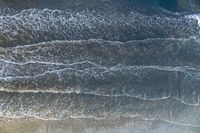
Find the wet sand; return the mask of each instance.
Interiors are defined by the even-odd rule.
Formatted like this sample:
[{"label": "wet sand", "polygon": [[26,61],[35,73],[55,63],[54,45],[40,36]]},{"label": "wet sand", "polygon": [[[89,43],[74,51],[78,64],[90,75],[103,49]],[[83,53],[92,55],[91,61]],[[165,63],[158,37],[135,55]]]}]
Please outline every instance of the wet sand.
[{"label": "wet sand", "polygon": [[180,125],[173,123],[166,122],[159,120],[144,120],[144,119],[140,117],[136,117],[134,118],[124,118],[102,119],[79,119],[57,120],[40,120],[32,118],[26,119],[9,119],[1,118],[0,123],[0,132],[3,133],[134,133],[160,133],[158,132],[166,133],[170,132],[171,133],[198,133],[200,129],[200,127],[192,127],[185,125]]}]

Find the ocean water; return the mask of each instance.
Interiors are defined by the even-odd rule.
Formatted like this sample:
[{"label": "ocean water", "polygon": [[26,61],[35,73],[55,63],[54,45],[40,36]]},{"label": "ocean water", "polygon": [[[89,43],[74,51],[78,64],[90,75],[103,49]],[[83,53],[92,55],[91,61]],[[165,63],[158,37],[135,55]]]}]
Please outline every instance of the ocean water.
[{"label": "ocean water", "polygon": [[200,133],[200,128],[200,7],[200,2],[197,0],[0,0],[0,133],[170,133]]}]

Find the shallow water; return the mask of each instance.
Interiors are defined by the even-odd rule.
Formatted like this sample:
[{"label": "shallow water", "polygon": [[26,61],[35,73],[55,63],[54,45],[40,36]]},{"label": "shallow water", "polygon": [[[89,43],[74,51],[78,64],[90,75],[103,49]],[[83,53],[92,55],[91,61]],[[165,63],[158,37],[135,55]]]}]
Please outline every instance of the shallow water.
[{"label": "shallow water", "polygon": [[0,0],[0,118],[0,133],[91,133],[95,132],[100,133],[169,133],[199,133],[200,129],[200,66],[200,43],[199,39],[200,27],[199,2],[195,0],[99,0],[88,0],[77,1],[65,0],[46,0],[34,1],[28,0],[12,1]]},{"label": "shallow water", "polygon": [[70,119],[65,121],[49,121],[35,120],[23,121],[25,120],[17,121],[8,121],[10,122],[0,121],[4,124],[3,129],[1,126],[0,128],[1,132],[4,133],[11,133],[14,131],[17,133],[27,133],[25,132],[34,133],[66,133],[91,133],[95,132],[100,133],[115,133],[113,132],[122,133],[134,132],[139,133],[156,133],[161,132],[165,133],[170,132],[194,133],[198,133],[199,129],[198,127],[194,127],[179,125],[173,124],[158,120],[142,120],[138,117],[139,118],[123,118],[112,120],[106,120],[82,119],[78,119],[74,120]]}]

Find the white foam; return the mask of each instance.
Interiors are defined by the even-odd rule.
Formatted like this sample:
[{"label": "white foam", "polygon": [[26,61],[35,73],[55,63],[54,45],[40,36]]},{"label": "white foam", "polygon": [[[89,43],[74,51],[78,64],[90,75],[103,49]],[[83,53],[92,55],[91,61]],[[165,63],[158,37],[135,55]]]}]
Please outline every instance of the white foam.
[{"label": "white foam", "polygon": [[186,17],[190,19],[194,19],[198,21],[198,25],[200,26],[200,14],[196,14],[187,16]]}]

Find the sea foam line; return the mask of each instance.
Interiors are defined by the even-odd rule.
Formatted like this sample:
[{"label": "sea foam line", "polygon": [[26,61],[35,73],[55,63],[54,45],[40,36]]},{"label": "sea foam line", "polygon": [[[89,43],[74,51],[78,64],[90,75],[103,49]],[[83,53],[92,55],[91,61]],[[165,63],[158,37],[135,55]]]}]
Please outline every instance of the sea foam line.
[{"label": "sea foam line", "polygon": [[[156,102],[156,101],[172,99],[176,100],[181,103],[185,105],[190,106],[200,107],[200,104],[198,103],[194,104],[185,102],[185,101],[180,99],[180,98],[169,96],[157,98],[146,98],[138,96],[129,95],[129,94],[113,95],[114,94],[109,95],[93,92],[83,92],[80,90],[73,90],[73,88],[71,88],[70,87],[68,91],[64,91],[56,90],[56,92],[53,88],[48,90],[16,90],[6,89],[1,87],[0,90],[0,94],[1,92],[12,93],[22,93],[20,94],[27,93],[31,93],[35,94],[40,93],[46,94],[44,93],[55,94],[75,94],[80,95],[78,94],[91,95],[103,97],[122,97],[135,98],[140,100]],[[70,90],[71,89],[71,92]]]},{"label": "sea foam line", "polygon": [[[22,121],[25,120],[30,120],[30,118],[38,120],[47,121],[64,121],[72,119],[76,120],[76,119],[80,121],[80,119],[87,119],[100,121],[103,120],[111,120],[109,119],[113,120],[122,118],[126,118],[137,119],[145,121],[160,121],[171,124],[176,126],[185,127],[196,128],[200,128],[200,125],[193,124],[181,123],[172,121],[165,119],[150,118],[146,118],[146,117],[142,115],[126,116],[118,116],[110,118],[104,117],[101,118],[92,116],[70,116],[67,118],[44,118],[37,116],[33,115],[19,116],[9,116],[9,117],[4,115],[0,115],[1,118],[6,119],[22,119]],[[131,122],[127,123],[129,124],[129,125],[133,123]],[[134,120],[134,122],[133,125],[135,122]]]},{"label": "sea foam line", "polygon": [[[26,65],[38,63],[41,63],[41,65],[52,65],[63,66],[67,66],[64,68],[59,69],[44,71],[46,72],[35,75],[31,76],[27,75],[21,76],[14,76],[0,77],[0,80],[12,80],[17,78],[22,79],[26,78],[24,79],[36,78],[41,76],[45,76],[46,74],[50,74],[55,73],[67,71],[74,71],[82,73],[89,75],[91,75],[90,73],[86,71],[94,68],[104,69],[104,73],[103,71],[102,74],[107,72],[111,72],[121,70],[128,70],[133,69],[134,71],[142,69],[150,69],[161,70],[172,72],[183,72],[188,74],[189,76],[190,74],[191,73],[187,70],[194,70],[198,72],[200,72],[200,70],[197,68],[193,68],[189,66],[180,67],[162,66],[156,66],[152,65],[148,66],[129,66],[121,65],[119,64],[115,66],[109,67],[102,66],[90,61],[87,61],[77,62],[69,64],[45,62],[36,62],[32,61],[24,63],[18,63],[5,60],[0,60],[10,64],[19,65],[21,66]],[[81,65],[85,63],[87,63],[93,65],[92,67],[89,67],[82,70],[83,69],[76,69],[71,67],[74,65]]]}]

